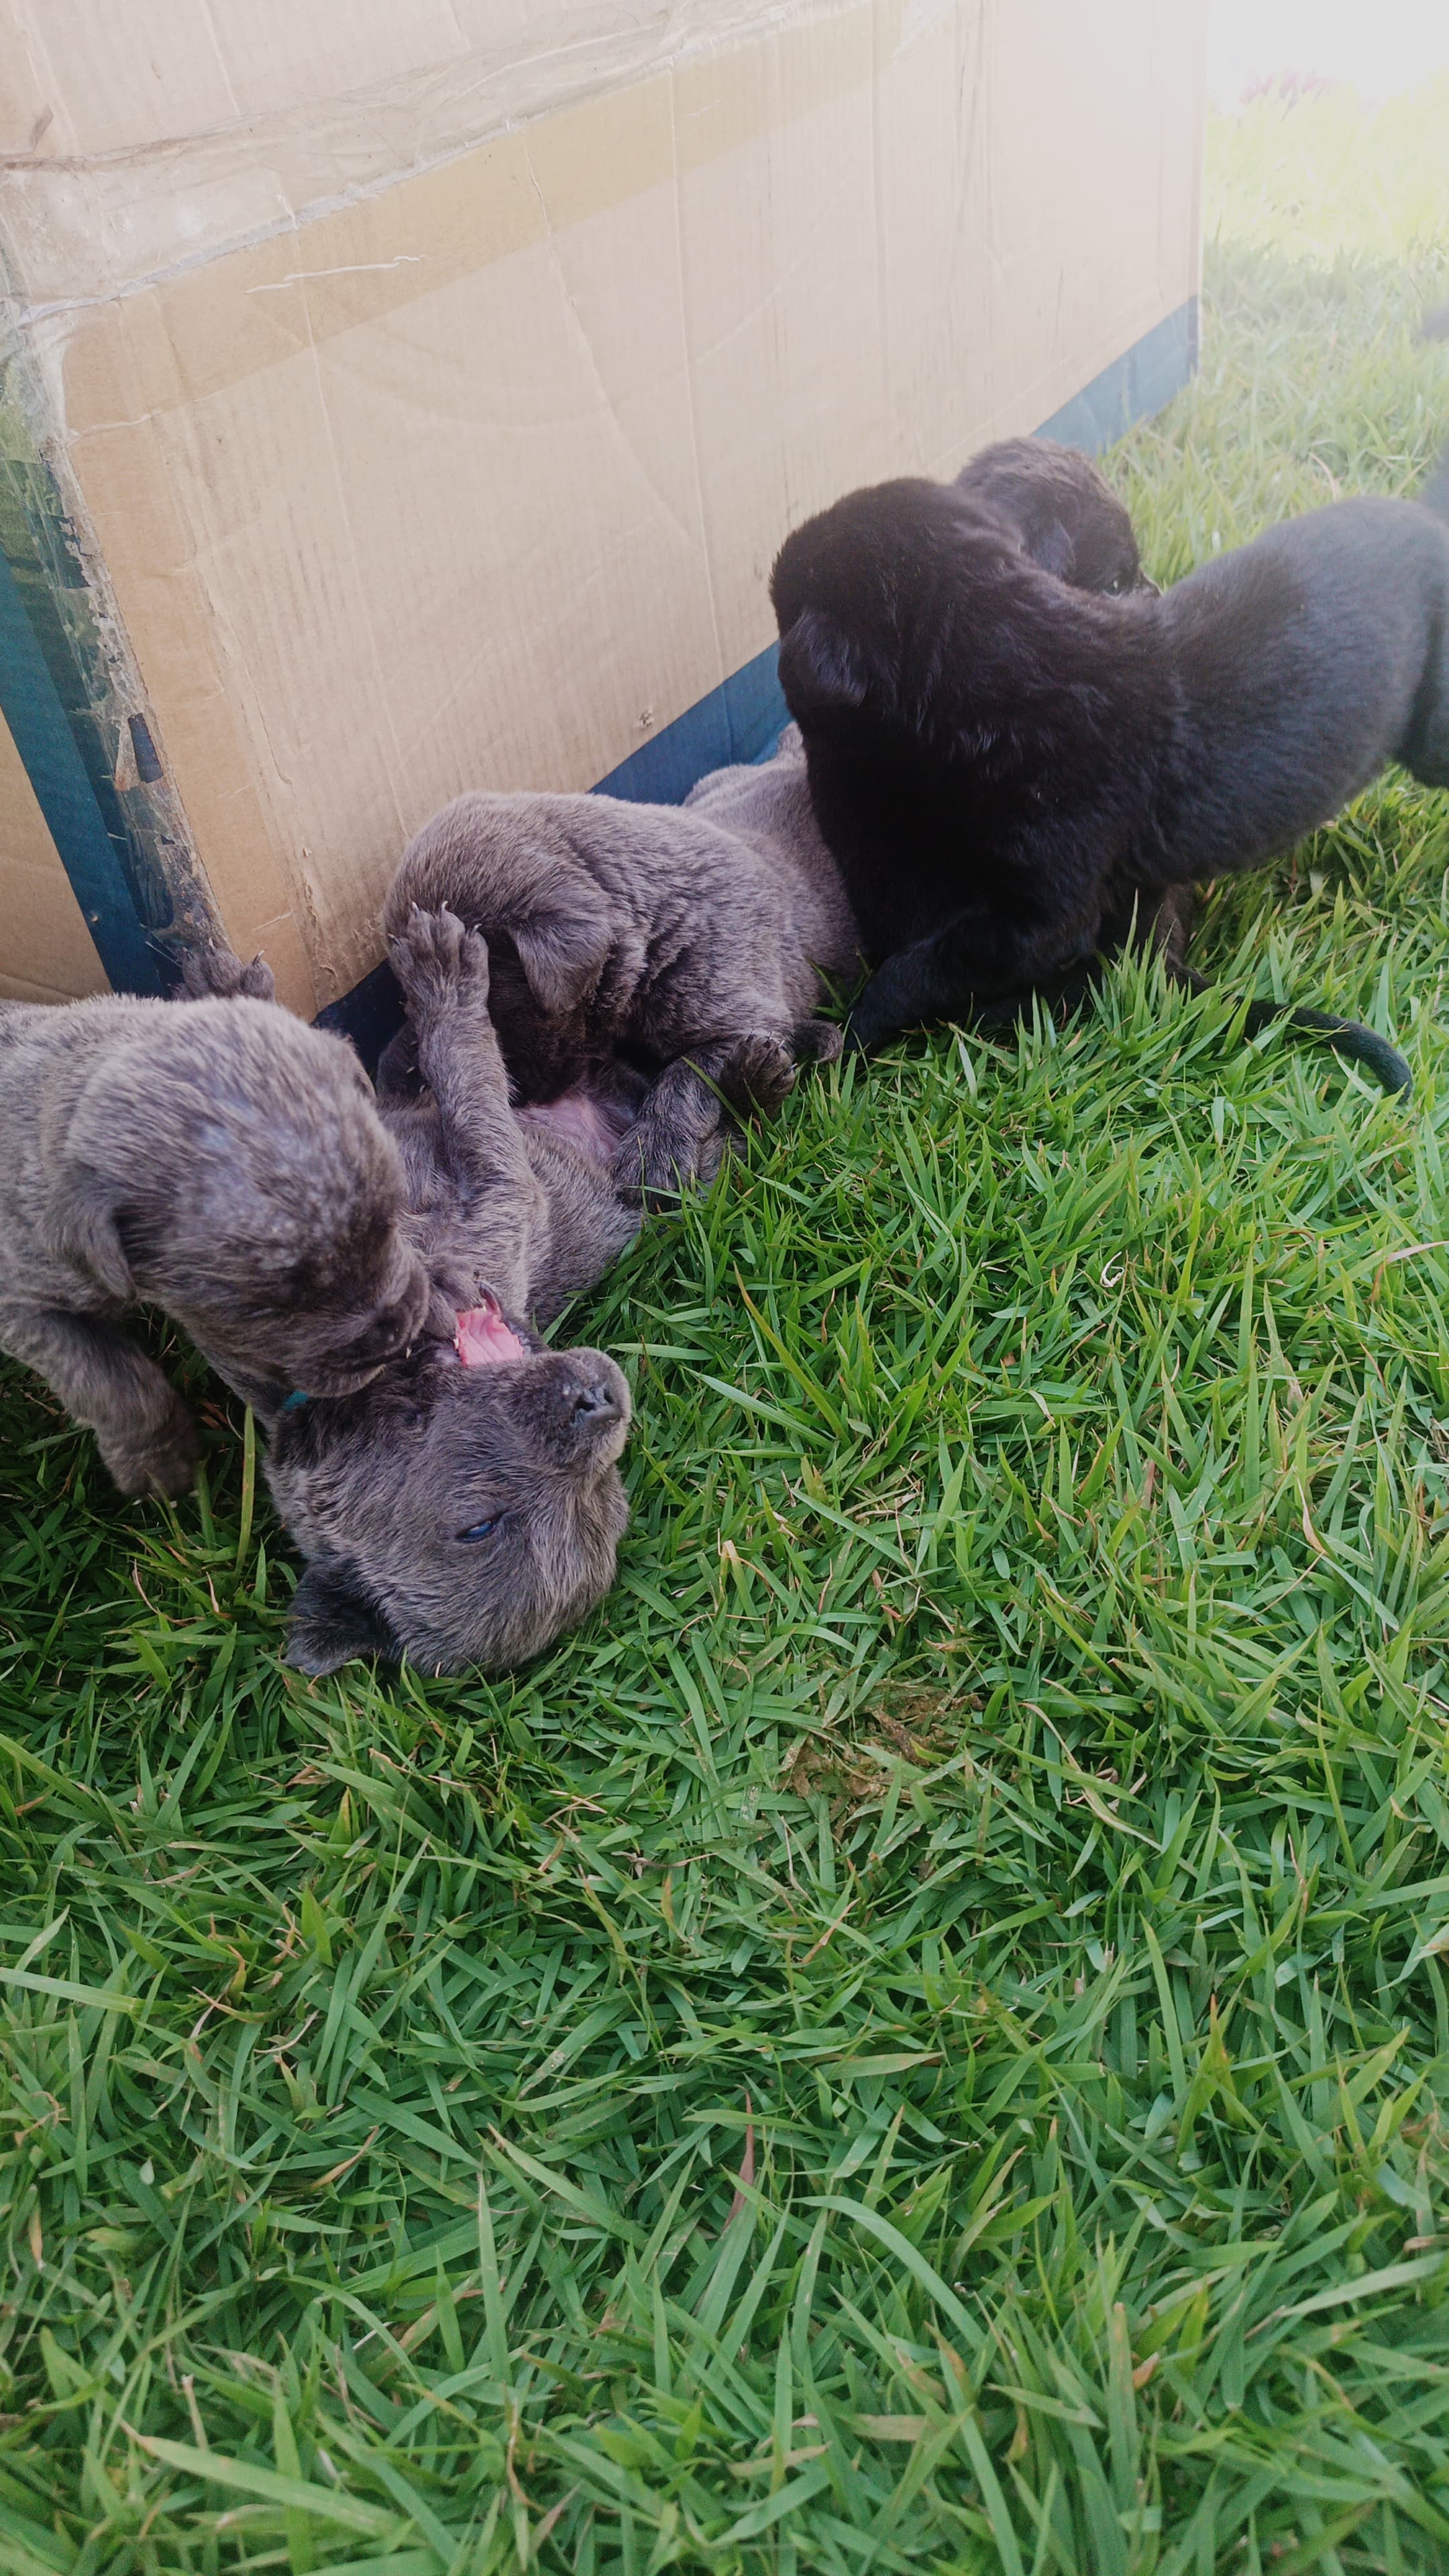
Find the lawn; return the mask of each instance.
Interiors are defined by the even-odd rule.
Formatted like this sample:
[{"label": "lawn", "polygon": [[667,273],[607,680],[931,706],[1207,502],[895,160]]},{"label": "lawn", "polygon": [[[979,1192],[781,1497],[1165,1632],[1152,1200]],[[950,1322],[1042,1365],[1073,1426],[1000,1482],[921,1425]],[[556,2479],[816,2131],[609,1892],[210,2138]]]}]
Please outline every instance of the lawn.
[{"label": "lawn", "polygon": [[[1438,1010],[1449,959],[1449,804],[1394,777],[1292,860],[1214,898],[1195,953],[1223,993],[1190,1004],[1125,971],[1083,1022],[998,1043],[946,1034],[803,1090],[711,1199],[656,1227],[573,1324],[620,1355],[636,1386],[631,1529],[611,1600],[543,1662],[501,1684],[347,1672],[310,1687],[277,1660],[293,1567],[236,1419],[213,1401],[209,1489],[176,1511],[124,1504],[33,1381],[4,1378],[0,1603],[0,1991],[3,2008],[0,2564],[14,2576],[269,2568],[438,2576],[957,2571],[993,2576],[1442,2571],[1449,2562],[1449,1087]],[[1213,136],[1203,374],[1112,460],[1160,577],[1338,490],[1411,490],[1449,424],[1449,356],[1412,338],[1419,301],[1449,293],[1448,89],[1372,117],[1343,97],[1257,107]],[[1230,997],[1251,989],[1366,1017],[1408,1049],[1421,1088],[1411,1110],[1300,1040],[1236,1041]]]}]

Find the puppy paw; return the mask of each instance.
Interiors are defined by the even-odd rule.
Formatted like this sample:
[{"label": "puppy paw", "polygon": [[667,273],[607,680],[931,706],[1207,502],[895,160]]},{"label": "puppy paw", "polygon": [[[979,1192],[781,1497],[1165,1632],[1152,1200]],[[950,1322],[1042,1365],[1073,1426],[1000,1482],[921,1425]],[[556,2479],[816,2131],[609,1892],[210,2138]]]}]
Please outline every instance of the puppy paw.
[{"label": "puppy paw", "polygon": [[844,1033],[838,1024],[822,1018],[812,1018],[796,1027],[792,1033],[792,1048],[797,1064],[829,1064],[839,1059],[843,1051]]},{"label": "puppy paw", "polygon": [[101,1455],[119,1490],[127,1496],[151,1495],[178,1497],[190,1489],[201,1450],[197,1428],[182,1401],[176,1397],[161,1423],[149,1432],[124,1435],[97,1436]]},{"label": "puppy paw", "polygon": [[257,954],[250,962],[242,967],[238,988],[239,992],[246,997],[269,1001],[276,999],[275,979],[272,969],[261,955]]},{"label": "puppy paw", "polygon": [[189,998],[234,998],[241,996],[270,1001],[275,999],[275,982],[271,968],[259,954],[246,964],[223,946],[215,943],[187,949],[181,961],[182,987]]},{"label": "puppy paw", "polygon": [[489,990],[489,962],[486,942],[480,932],[468,929],[449,909],[426,912],[414,907],[402,931],[389,942],[390,958],[414,1019],[455,1011],[466,1002],[486,1008]]},{"label": "puppy paw", "polygon": [[764,1033],[743,1037],[720,1072],[719,1087],[732,1106],[744,1112],[753,1110],[768,1115],[777,1110],[797,1080],[797,1065],[790,1044],[774,1034]]}]

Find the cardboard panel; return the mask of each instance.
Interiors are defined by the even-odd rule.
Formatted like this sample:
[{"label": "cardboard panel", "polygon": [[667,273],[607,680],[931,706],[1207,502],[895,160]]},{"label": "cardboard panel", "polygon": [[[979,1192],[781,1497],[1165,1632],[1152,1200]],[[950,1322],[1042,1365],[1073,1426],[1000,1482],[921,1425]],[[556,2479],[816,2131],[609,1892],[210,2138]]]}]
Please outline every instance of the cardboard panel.
[{"label": "cardboard panel", "polygon": [[[112,296],[33,313],[30,346],[55,403],[58,440],[137,661],[212,895],[238,947],[266,946],[288,999],[310,1011],[349,989],[377,959],[376,906],[408,832],[462,787],[592,785],[769,645],[768,565],[788,526],[844,488],[895,471],[947,472],[981,441],[1049,416],[1196,291],[1202,7],[1127,0],[1084,14],[1050,0],[858,0],[791,14],[505,133],[286,229]],[[358,14],[359,63],[424,25],[421,10]],[[102,83],[84,114],[143,119],[145,81],[133,64],[131,100]],[[92,0],[27,0],[50,34],[66,10],[79,30]],[[197,116],[209,74],[202,48],[189,55]],[[290,11],[302,63],[310,2]]]},{"label": "cardboard panel", "polygon": [[[17,268],[35,305],[100,297],[297,226],[524,123],[781,20],[781,0],[344,0],[79,0],[0,0],[0,177]],[[837,11],[850,0],[812,0],[817,15]]]},{"label": "cardboard panel", "polygon": [[107,981],[61,861],[8,730],[0,719],[0,999],[60,1002],[109,989]]}]

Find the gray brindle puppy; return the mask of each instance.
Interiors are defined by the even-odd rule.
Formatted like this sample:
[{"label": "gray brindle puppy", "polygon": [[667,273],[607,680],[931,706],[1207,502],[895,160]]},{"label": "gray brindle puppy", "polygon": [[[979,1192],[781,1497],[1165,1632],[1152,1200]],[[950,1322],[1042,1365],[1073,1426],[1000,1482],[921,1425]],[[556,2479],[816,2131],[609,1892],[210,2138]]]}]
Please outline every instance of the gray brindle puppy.
[{"label": "gray brindle puppy", "polygon": [[352,1049],[249,992],[233,960],[232,998],[170,1002],[109,995],[63,1005],[0,1005],[0,1349],[37,1371],[74,1419],[94,1430],[103,1459],[122,1492],[179,1494],[191,1483],[198,1451],[196,1429],[180,1396],[122,1329],[126,1309],[154,1305],[178,1322],[244,1396],[278,1376],[316,1396],[339,1395],[362,1385],[421,1328],[429,1295],[423,1264],[400,1230],[404,1174]]},{"label": "gray brindle puppy", "polygon": [[628,1134],[620,1185],[654,1193],[700,1177],[699,1151],[719,1156],[719,1097],[739,1113],[777,1108],[803,1061],[829,1061],[840,1053],[840,1030],[816,1015],[826,981],[849,987],[860,971],[859,933],[811,811],[798,739],[765,766],[717,772],[681,807],[647,805],[593,794],[469,793],[442,810],[410,843],[384,905],[384,930],[396,937],[414,908],[448,908],[487,937],[492,967],[492,1016],[517,1100],[526,1107],[597,1095],[605,1066],[629,1063],[651,1076],[651,1088]]},{"label": "gray brindle puppy", "polygon": [[[608,1592],[628,1511],[617,1466],[631,1418],[628,1386],[615,1363],[596,1349],[549,1350],[533,1329],[594,1281],[639,1232],[640,1213],[620,1198],[611,1171],[642,1083],[622,1075],[606,1095],[553,1117],[515,1113],[489,1010],[489,957],[484,940],[446,911],[410,916],[389,950],[407,999],[417,1070],[404,1055],[379,1068],[379,1111],[406,1169],[407,1227],[434,1280],[429,1324],[415,1345],[354,1394],[302,1403],[279,1381],[256,1404],[270,1437],[266,1474],[281,1516],[308,1562],[295,1596],[287,1658],[311,1674],[327,1673],[357,1655],[404,1656],[430,1672],[506,1668],[538,1653]],[[235,962],[213,955],[205,970],[225,976]]]}]

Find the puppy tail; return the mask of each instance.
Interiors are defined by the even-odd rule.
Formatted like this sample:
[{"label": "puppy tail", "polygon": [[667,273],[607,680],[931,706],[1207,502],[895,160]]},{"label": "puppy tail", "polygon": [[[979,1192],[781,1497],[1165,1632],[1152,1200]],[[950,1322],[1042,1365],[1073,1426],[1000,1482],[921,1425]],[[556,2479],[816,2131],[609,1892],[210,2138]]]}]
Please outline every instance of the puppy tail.
[{"label": "puppy tail", "polygon": [[[1386,1039],[1364,1024],[1310,1008],[1261,1000],[1248,1003],[1244,1016],[1244,1036],[1252,1038],[1280,1020],[1293,1029],[1328,1043],[1337,1053],[1364,1065],[1387,1094],[1411,1100],[1414,1080],[1406,1060]],[[1208,982],[1191,968],[1178,967],[1172,979],[1197,994],[1210,990]]]},{"label": "puppy tail", "polygon": [[1305,1007],[1250,1003],[1245,1019],[1245,1033],[1250,1037],[1280,1018],[1291,1028],[1324,1039],[1336,1052],[1362,1064],[1388,1095],[1401,1097],[1406,1103],[1413,1097],[1413,1078],[1405,1057],[1386,1040],[1364,1024]]}]

